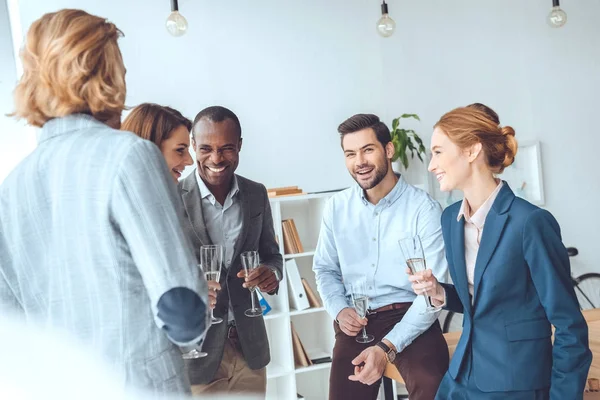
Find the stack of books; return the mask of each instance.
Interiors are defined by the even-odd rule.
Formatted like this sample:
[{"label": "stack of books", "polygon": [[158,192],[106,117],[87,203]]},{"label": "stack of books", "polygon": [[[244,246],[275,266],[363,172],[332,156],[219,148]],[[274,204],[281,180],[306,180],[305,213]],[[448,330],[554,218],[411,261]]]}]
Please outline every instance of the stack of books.
[{"label": "stack of books", "polygon": [[298,334],[294,327],[293,323],[291,323],[292,337],[293,349],[294,355],[294,359],[296,367],[307,367],[316,364],[327,363],[332,361],[331,355],[323,351],[318,350],[313,352],[312,356],[308,354],[302,343]]},{"label": "stack of books", "polygon": [[303,253],[304,251],[303,247],[301,242],[293,219],[287,219],[282,221],[282,227],[284,242],[284,250],[285,254],[292,254]]},{"label": "stack of books", "polygon": [[270,198],[282,196],[298,195],[305,194],[298,186],[289,186],[291,187],[287,187],[275,188],[267,189],[268,197]]}]

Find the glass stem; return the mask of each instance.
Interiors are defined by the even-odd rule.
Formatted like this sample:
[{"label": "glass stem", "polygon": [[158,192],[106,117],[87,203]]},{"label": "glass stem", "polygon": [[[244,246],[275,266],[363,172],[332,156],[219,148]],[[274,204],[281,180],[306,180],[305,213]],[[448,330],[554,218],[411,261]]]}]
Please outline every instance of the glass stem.
[{"label": "glass stem", "polygon": [[434,308],[431,303],[430,300],[430,298],[426,292],[424,295],[427,308]]},{"label": "glass stem", "polygon": [[[433,308],[435,308],[431,305],[430,298],[427,291],[423,294],[423,295],[425,299],[426,305],[428,309]],[[418,281],[417,281],[417,283],[422,283]]]},{"label": "glass stem", "polygon": [[214,317],[213,311],[214,313],[214,309],[211,308],[211,320],[212,320],[216,319]]},{"label": "glass stem", "polygon": [[257,309],[255,305],[255,302],[254,289],[251,289],[251,298],[252,306],[252,310],[256,310]]},{"label": "glass stem", "polygon": [[362,331],[362,337],[365,339],[367,339],[366,328],[367,327],[363,326]]}]

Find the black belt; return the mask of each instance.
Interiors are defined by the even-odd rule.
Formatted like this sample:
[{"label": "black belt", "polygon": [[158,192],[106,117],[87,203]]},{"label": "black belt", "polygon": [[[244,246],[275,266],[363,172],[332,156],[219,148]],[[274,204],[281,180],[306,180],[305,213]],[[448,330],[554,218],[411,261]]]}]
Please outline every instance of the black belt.
[{"label": "black belt", "polygon": [[407,302],[405,303],[394,303],[372,310],[367,310],[367,315],[374,315],[381,312],[390,311],[394,310],[401,309],[407,310],[412,304],[413,303]]}]

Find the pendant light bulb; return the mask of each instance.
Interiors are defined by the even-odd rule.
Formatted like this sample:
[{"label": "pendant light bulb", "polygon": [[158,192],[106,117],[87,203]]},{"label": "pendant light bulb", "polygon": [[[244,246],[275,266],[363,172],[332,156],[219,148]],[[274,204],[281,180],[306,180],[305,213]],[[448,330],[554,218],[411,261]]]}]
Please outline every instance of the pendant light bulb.
[{"label": "pendant light bulb", "polygon": [[185,17],[179,13],[178,8],[178,0],[171,0],[171,13],[166,21],[166,29],[172,36],[177,37],[184,35],[187,31],[188,25],[187,21]]},{"label": "pendant light bulb", "polygon": [[547,21],[550,26],[554,28],[559,28],[565,25],[567,21],[567,14],[561,9],[559,4],[559,0],[553,0],[553,6],[550,12],[547,17]]},{"label": "pendant light bulb", "polygon": [[381,7],[382,15],[380,19],[378,20],[376,28],[380,36],[385,37],[390,37],[394,33],[396,25],[395,21],[389,16],[387,3],[383,0]]}]

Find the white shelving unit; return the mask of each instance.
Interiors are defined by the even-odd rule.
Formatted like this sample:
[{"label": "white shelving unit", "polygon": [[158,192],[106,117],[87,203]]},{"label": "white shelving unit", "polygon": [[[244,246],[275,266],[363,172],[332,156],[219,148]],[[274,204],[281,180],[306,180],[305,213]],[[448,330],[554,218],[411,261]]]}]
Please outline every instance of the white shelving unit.
[{"label": "white shelving unit", "polygon": [[[271,362],[267,367],[267,400],[296,400],[299,393],[307,400],[322,400],[328,397],[328,388],[330,363],[316,364],[308,367],[296,368],[294,362],[291,331],[292,322],[308,354],[325,353],[331,356],[334,343],[333,322],[323,307],[300,310],[292,309],[289,302],[287,277],[284,267],[284,272],[278,295],[274,296],[264,295],[272,308],[265,318],[271,353]],[[295,259],[301,276],[306,279],[313,290],[318,296],[315,278],[312,268],[314,252],[317,243],[323,210],[327,200],[335,193],[322,193],[274,198],[270,200],[276,234],[279,242],[280,251],[284,256],[284,260]],[[282,220],[293,218],[302,244],[306,251],[298,254],[284,254],[282,226]]]}]

